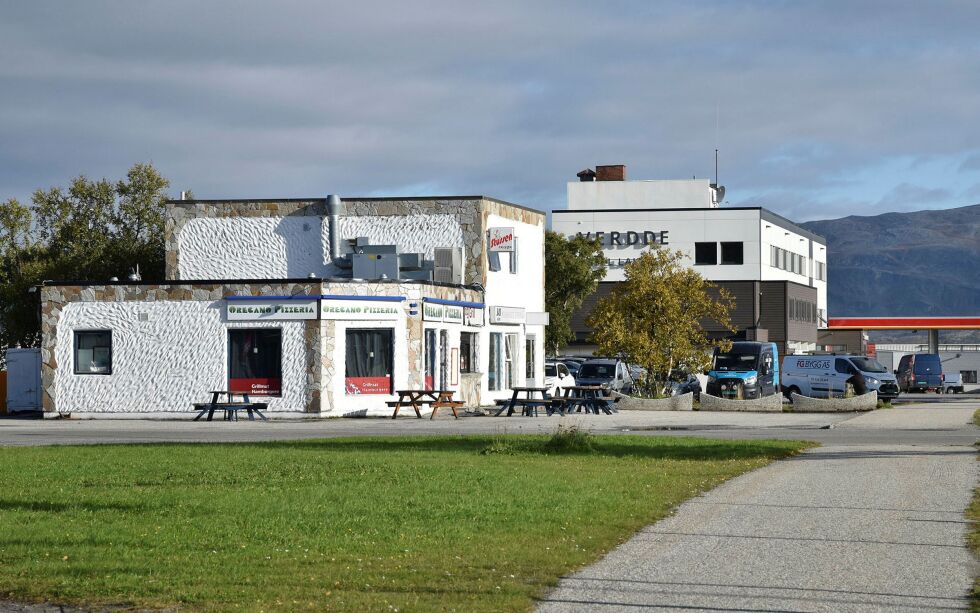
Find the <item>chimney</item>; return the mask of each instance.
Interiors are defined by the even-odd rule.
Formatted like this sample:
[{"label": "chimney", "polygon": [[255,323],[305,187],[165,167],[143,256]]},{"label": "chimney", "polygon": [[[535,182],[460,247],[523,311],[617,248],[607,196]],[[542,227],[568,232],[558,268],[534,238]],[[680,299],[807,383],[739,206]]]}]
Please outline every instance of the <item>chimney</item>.
[{"label": "chimney", "polygon": [[626,181],[626,165],[596,165],[596,181]]},{"label": "chimney", "polygon": [[596,172],[589,168],[584,169],[575,175],[579,178],[580,182],[594,182],[596,179]]}]

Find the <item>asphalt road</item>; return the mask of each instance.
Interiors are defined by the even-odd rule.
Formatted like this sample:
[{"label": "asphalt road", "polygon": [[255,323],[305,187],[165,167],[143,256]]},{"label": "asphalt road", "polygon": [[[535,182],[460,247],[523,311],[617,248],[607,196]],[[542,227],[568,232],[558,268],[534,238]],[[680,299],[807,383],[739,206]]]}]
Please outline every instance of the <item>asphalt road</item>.
[{"label": "asphalt road", "polygon": [[[946,404],[878,411],[836,423],[832,431],[845,436],[793,459],[777,463],[738,478],[679,507],[673,516],[647,528],[595,564],[567,578],[540,604],[539,612],[647,610],[666,611],[948,611],[968,609],[967,594],[977,573],[977,563],[964,545],[969,525],[963,516],[977,482],[976,429],[963,423],[977,403],[953,408]],[[937,433],[948,442],[936,444]]]},{"label": "asphalt road", "polygon": [[441,415],[435,420],[401,417],[397,420],[377,418],[361,418],[256,422],[192,422],[189,416],[178,420],[142,419],[104,419],[28,420],[0,419],[0,446],[23,445],[182,442],[240,442],[350,436],[503,433],[550,433],[561,423],[575,423],[595,433],[621,434],[692,435],[719,438],[768,438],[813,440],[828,445],[901,444],[973,445],[979,431],[969,423],[974,410],[980,407],[980,398],[946,398],[942,400],[861,414],[837,414],[657,412],[623,412],[609,416],[578,415],[567,417],[464,417],[458,420]]}]

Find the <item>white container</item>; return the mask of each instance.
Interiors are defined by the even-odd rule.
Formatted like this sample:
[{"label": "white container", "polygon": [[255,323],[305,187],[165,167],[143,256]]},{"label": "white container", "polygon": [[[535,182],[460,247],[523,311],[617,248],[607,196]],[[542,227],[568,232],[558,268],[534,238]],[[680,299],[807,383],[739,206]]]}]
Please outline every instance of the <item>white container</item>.
[{"label": "white container", "polygon": [[41,385],[40,348],[8,348],[7,353],[7,409],[9,413],[41,410]]}]

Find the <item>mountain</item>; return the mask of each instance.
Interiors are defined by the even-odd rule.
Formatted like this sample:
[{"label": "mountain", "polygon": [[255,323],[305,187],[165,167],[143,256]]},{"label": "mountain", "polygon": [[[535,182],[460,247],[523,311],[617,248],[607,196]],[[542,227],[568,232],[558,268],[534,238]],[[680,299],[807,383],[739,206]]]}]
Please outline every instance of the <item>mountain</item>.
[{"label": "mountain", "polygon": [[980,204],[953,209],[881,214],[876,216],[851,216],[840,219],[807,222],[799,225],[826,238],[828,254],[828,310],[831,317],[849,316],[980,315]]}]

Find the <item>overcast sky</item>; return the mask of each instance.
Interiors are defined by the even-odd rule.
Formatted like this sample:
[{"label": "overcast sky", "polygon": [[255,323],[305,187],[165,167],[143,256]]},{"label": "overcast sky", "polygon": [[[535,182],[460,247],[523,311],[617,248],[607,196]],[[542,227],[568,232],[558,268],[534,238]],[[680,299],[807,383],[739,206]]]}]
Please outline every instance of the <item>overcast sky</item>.
[{"label": "overcast sky", "polygon": [[73,176],[120,178],[135,161],[151,161],[179,189],[192,189],[197,198],[484,194],[547,210],[565,207],[565,183],[586,166],[624,163],[631,179],[711,177],[715,147],[721,150],[720,178],[730,205],[762,205],[797,221],[861,214],[962,206],[980,202],[980,3],[975,0],[768,2],[739,1],[533,2],[396,1],[294,2],[0,0],[0,197],[27,200],[34,188],[63,185]]}]

